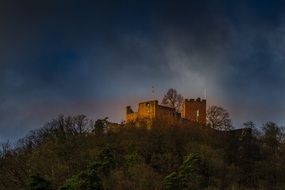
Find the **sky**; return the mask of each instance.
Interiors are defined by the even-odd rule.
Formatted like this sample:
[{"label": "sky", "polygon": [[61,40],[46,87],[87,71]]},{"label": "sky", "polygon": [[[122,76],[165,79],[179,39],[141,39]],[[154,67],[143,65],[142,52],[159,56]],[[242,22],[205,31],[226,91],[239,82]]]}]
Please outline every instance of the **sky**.
[{"label": "sky", "polygon": [[121,122],[124,118],[126,105],[132,105],[135,109],[138,102],[153,99],[161,100],[169,88],[174,88],[186,98],[204,97],[204,88],[207,92],[207,105],[218,105],[228,110],[235,126],[240,128],[243,122],[251,120],[259,125],[268,121],[273,121],[281,125],[285,124],[285,16],[285,1],[255,0],[240,1],[218,0],[148,0],[97,0],[93,1],[81,0],[51,0],[47,1],[29,0],[0,1],[0,142],[9,140],[13,141],[26,135],[30,130],[37,129],[61,113],[65,115],[85,114],[92,119],[108,117],[110,121]]}]

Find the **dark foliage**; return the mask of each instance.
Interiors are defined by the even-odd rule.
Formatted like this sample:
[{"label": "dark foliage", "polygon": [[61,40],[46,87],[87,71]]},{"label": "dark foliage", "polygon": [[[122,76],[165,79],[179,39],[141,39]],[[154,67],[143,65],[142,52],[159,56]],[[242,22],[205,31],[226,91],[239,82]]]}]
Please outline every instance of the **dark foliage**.
[{"label": "dark foliage", "polygon": [[[128,124],[119,126],[114,130],[108,130],[108,124],[107,119],[98,120],[94,123],[82,115],[65,117],[61,115],[42,128],[33,132],[21,140],[14,149],[8,143],[4,143],[0,151],[0,189],[10,190],[19,189],[59,189],[63,190],[100,189],[136,189],[140,190],[147,189],[243,189],[285,189],[285,168],[284,164],[285,158],[284,129],[271,122],[265,124],[259,131],[251,121],[244,124],[249,128],[230,131],[218,131],[211,128],[187,124],[179,124],[170,126],[162,121],[155,122],[149,130],[149,124]],[[99,131],[94,133],[94,125]],[[106,129],[101,131],[102,127]]]},{"label": "dark foliage", "polygon": [[36,174],[32,175],[31,174],[31,178],[30,189],[33,190],[50,190],[50,184],[51,186],[50,182],[41,177],[37,172]]}]

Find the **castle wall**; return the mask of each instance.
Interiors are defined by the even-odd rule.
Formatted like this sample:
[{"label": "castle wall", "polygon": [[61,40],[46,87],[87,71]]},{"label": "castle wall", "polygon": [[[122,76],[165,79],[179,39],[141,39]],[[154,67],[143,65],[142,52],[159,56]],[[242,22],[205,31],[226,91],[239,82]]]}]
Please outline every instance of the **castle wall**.
[{"label": "castle wall", "polygon": [[126,122],[129,122],[136,121],[138,116],[138,113],[133,111],[131,107],[129,106],[127,106],[126,109],[126,119],[125,117]]},{"label": "castle wall", "polygon": [[126,120],[127,124],[128,122],[132,122],[136,121],[138,117],[138,113],[136,112],[134,113],[130,113],[126,115]]},{"label": "castle wall", "polygon": [[134,122],[138,120],[145,119],[153,120],[154,119],[163,120],[168,122],[171,123],[178,121],[182,118],[193,122],[197,122],[204,125],[206,124],[206,100],[202,100],[199,98],[195,100],[193,99],[187,100],[186,98],[183,104],[183,111],[181,114],[177,113],[175,109],[169,107],[158,105],[158,101],[156,100],[144,102],[139,103],[138,110],[138,112],[134,112],[129,105],[126,109],[126,122]]},{"label": "castle wall", "polygon": [[158,105],[158,101],[154,100],[155,101],[151,101],[139,103],[138,112],[138,116],[141,118],[146,118],[151,119],[156,117],[156,112]]},{"label": "castle wall", "polygon": [[156,101],[151,101],[139,103],[138,110],[138,112],[133,112],[133,111],[130,106],[127,106],[126,111],[126,122],[133,122],[137,120],[144,119],[151,119],[156,117],[156,110],[158,105],[158,101],[154,100]]},{"label": "castle wall", "polygon": [[183,104],[183,108],[182,117],[193,122],[197,122],[205,125],[206,123],[206,100],[198,98],[199,99],[194,100],[194,99],[187,100],[186,98]]},{"label": "castle wall", "polygon": [[157,116],[156,118],[163,120],[164,120],[171,123],[176,121],[181,118],[179,116],[179,115],[175,110],[174,108],[173,108],[162,106],[159,105],[157,111]]},{"label": "castle wall", "polygon": [[172,108],[159,105],[157,100],[153,100],[155,101],[150,101],[139,103],[138,110],[138,112],[133,112],[129,105],[126,110],[126,122],[130,122],[142,119],[158,119],[165,120],[171,122],[173,122],[178,119],[179,114],[176,113],[175,109]]}]

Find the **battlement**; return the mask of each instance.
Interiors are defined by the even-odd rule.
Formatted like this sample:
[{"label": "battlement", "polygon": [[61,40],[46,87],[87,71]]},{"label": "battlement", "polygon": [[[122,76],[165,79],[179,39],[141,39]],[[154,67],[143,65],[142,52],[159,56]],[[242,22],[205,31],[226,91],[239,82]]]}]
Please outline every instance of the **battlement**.
[{"label": "battlement", "polygon": [[186,99],[183,101],[188,102],[205,102],[206,104],[206,99],[197,98],[196,100],[194,99]]},{"label": "battlement", "polygon": [[184,103],[183,104],[182,118],[184,118],[193,122],[201,123],[201,124],[205,125],[206,123],[206,99],[197,98],[196,100],[194,99],[185,99]]}]

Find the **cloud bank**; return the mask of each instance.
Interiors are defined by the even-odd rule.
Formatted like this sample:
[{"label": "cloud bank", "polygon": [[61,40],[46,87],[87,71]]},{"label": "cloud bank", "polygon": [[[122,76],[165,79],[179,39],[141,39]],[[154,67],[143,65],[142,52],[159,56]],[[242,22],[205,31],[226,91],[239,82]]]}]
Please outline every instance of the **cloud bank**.
[{"label": "cloud bank", "polygon": [[[53,1],[42,3],[35,1],[1,2],[0,15],[0,89],[0,141],[10,139],[14,140],[26,134],[29,130],[41,127],[46,122],[60,114],[85,114],[94,119],[107,116],[112,120],[119,122],[124,119],[124,111],[126,104],[136,105],[138,101],[156,98],[160,99],[168,88],[174,87],[186,97],[204,96],[204,89],[207,89],[208,105],[220,105],[229,110],[236,126],[248,120],[252,120],[260,124],[269,120],[284,124],[284,111],[285,79],[284,50],[285,44],[284,3],[280,1],[242,1],[236,2],[207,0],[183,2],[169,1],[142,1],[138,2],[128,1],[121,2],[115,1],[93,2],[71,1],[64,3]],[[152,86],[156,88],[152,94]]]}]

